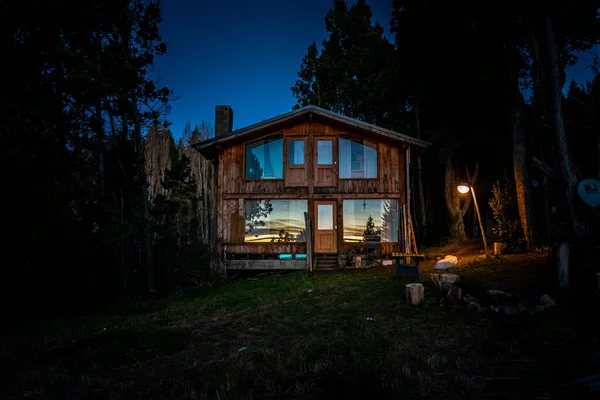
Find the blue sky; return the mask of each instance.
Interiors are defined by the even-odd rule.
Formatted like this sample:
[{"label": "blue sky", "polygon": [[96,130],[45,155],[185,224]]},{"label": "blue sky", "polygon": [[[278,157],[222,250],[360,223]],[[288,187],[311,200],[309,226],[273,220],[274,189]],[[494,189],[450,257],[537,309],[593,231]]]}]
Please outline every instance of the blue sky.
[{"label": "blue sky", "polygon": [[[234,112],[234,130],[290,111],[295,102],[290,89],[297,79],[297,71],[308,46],[315,40],[318,44],[327,37],[324,21],[324,17],[333,4],[332,0],[224,0],[218,1],[162,0],[163,22],[160,28],[163,39],[167,45],[167,54],[157,59],[155,65],[155,74],[161,84],[173,89],[177,100],[172,103],[172,109],[168,118],[172,123],[171,129],[175,136],[179,137],[187,120],[193,125],[205,120],[214,125],[214,107],[218,104],[230,104]],[[388,26],[391,16],[392,0],[370,0],[369,4],[373,11],[373,16],[385,27],[389,38]],[[592,74],[584,68],[592,61],[590,55],[582,58],[582,63],[568,72],[580,81]]]}]

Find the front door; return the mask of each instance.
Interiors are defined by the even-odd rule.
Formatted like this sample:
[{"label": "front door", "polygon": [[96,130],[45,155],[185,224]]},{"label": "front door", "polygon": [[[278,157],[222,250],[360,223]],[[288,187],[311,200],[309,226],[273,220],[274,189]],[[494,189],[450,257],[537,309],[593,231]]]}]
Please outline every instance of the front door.
[{"label": "front door", "polygon": [[336,201],[314,201],[316,221],[315,226],[315,253],[337,253],[337,218]]}]

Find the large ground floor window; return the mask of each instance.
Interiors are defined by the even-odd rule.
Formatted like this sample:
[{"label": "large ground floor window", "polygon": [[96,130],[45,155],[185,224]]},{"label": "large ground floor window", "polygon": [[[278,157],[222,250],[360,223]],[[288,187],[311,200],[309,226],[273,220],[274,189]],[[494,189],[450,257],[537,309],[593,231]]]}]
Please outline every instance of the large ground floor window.
[{"label": "large ground floor window", "polygon": [[398,204],[398,200],[343,200],[343,231],[344,241],[351,242],[364,241],[365,234],[370,235],[381,235],[381,241],[388,242],[398,242],[399,219]]},{"label": "large ground floor window", "polygon": [[245,242],[306,242],[305,222],[304,213],[308,211],[308,204],[307,200],[246,200],[245,206]]}]

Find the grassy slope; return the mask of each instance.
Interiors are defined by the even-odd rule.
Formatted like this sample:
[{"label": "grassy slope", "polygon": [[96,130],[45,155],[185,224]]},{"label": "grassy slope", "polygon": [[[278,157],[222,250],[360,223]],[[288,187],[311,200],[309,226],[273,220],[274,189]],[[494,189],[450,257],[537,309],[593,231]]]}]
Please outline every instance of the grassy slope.
[{"label": "grassy slope", "polygon": [[[534,317],[519,318],[468,314],[463,307],[439,307],[436,302],[436,292],[423,273],[423,281],[427,284],[425,304],[417,308],[404,305],[403,284],[394,281],[392,267],[368,270],[313,274],[297,273],[235,282],[206,291],[194,297],[162,303],[157,309],[124,316],[96,316],[67,321],[46,322],[33,332],[4,339],[0,348],[3,388],[0,397],[64,398],[68,396],[80,398],[235,398],[397,398],[533,398],[557,393],[558,378],[576,350],[574,337],[560,316],[550,313]],[[430,253],[455,251],[463,262],[452,271],[488,287],[509,290],[533,296],[540,294],[550,275],[543,255],[506,256],[501,259],[483,259],[469,248],[465,249],[434,249]],[[432,268],[433,260],[424,264],[425,273]]]}]

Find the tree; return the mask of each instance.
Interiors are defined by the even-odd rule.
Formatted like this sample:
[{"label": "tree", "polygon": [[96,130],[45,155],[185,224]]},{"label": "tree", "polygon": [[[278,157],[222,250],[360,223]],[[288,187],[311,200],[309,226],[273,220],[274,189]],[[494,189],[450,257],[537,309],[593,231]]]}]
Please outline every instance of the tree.
[{"label": "tree", "polygon": [[367,236],[376,235],[381,233],[381,231],[376,230],[375,224],[373,220],[372,215],[369,215],[369,216],[366,223],[366,227],[363,234],[364,234],[365,240],[367,240]]},{"label": "tree", "polygon": [[515,186],[510,183],[506,176],[503,182],[498,181],[493,185],[492,192],[492,197],[489,202],[489,204],[493,212],[493,217],[496,224],[492,231],[499,236],[500,241],[507,244],[509,250],[515,252],[521,250],[524,240],[522,227],[518,218],[518,209],[515,213],[515,206],[511,188]]},{"label": "tree", "polygon": [[385,200],[383,208],[382,217],[382,225],[381,229],[382,233],[382,240],[392,242],[397,241],[396,234],[398,230],[399,226],[398,215],[398,202],[393,200]]},{"label": "tree", "polygon": [[91,303],[99,304],[123,290],[130,290],[131,270],[138,270],[144,230],[149,221],[143,211],[145,176],[141,139],[147,126],[158,119],[168,103],[169,91],[156,85],[146,76],[154,57],[166,51],[158,33],[160,10],[156,2],[121,0],[108,4],[88,1],[47,1],[42,3],[26,0],[2,4],[1,21],[6,33],[2,40],[4,55],[13,60],[8,70],[13,83],[1,93],[0,128],[3,132],[0,159],[3,167],[15,170],[6,181],[12,187],[23,187],[18,196],[6,199],[14,217],[9,216],[4,225],[20,239],[6,244],[24,257],[12,281],[16,290],[45,297],[49,312]]},{"label": "tree", "polygon": [[384,36],[384,31],[378,22],[371,24],[372,14],[371,10],[364,0],[359,0],[349,7],[344,0],[335,0],[333,6],[326,15],[325,24],[329,36],[322,44],[320,53],[315,43],[309,46],[298,73],[299,79],[292,88],[292,92],[297,101],[295,108],[313,104],[349,116],[386,127],[393,128],[393,110],[401,109],[396,107],[396,95],[390,86],[393,81],[393,69],[390,65],[393,53],[393,47]]},{"label": "tree", "polygon": [[300,78],[292,88],[292,95],[299,101],[294,107],[295,109],[311,105],[315,105],[321,107],[320,88],[320,83],[318,78],[319,68],[319,53],[315,41],[307,48],[307,54],[303,57],[298,76]]}]

